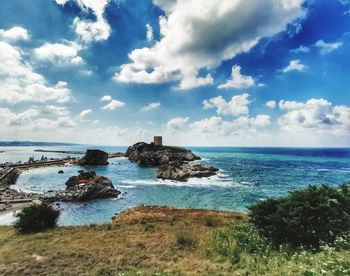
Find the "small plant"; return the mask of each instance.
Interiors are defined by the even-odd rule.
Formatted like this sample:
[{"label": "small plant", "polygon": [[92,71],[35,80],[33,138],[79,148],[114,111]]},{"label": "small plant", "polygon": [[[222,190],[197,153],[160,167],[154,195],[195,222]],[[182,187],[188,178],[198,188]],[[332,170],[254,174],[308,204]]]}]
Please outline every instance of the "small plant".
[{"label": "small plant", "polygon": [[208,216],[204,218],[205,222],[205,225],[209,227],[215,227],[219,226],[219,221],[216,219],[212,217]]},{"label": "small plant", "polygon": [[323,185],[319,187],[315,186],[309,186],[308,188],[291,192],[288,196],[281,198],[264,200],[250,207],[250,217],[252,222],[261,232],[265,236],[276,246],[283,244],[289,244],[295,247],[302,246],[317,248],[323,243],[330,244],[334,243],[337,237],[350,230],[350,186],[343,185],[340,189],[338,189]]},{"label": "small plant", "polygon": [[195,242],[192,236],[187,230],[183,229],[177,231],[175,236],[176,238],[177,244],[184,247],[191,247],[195,245]]},{"label": "small plant", "polygon": [[44,230],[56,227],[57,220],[60,212],[54,209],[49,205],[43,203],[39,205],[32,205],[23,209],[21,213],[17,214],[16,217],[18,218],[14,225],[15,229],[20,233],[32,233],[44,231]]}]

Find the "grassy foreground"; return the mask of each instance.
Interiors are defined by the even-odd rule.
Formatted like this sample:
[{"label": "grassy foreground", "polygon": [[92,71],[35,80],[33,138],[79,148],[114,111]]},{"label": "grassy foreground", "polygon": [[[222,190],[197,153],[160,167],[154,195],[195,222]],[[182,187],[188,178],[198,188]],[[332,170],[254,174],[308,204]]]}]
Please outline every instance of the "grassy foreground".
[{"label": "grassy foreground", "polygon": [[[230,248],[235,242],[225,236],[236,225],[245,225],[246,217],[239,213],[202,210],[194,210],[152,206],[150,207],[136,207],[121,214],[110,224],[79,227],[61,227],[41,233],[25,235],[17,234],[12,227],[0,227],[0,275],[184,275],[265,275],[320,275],[343,275],[348,263],[350,268],[350,249],[345,249],[335,252],[329,250],[316,253],[309,253],[301,252],[289,255],[281,251],[269,252],[269,258],[250,252],[238,252],[239,256],[231,255],[227,257],[224,252],[231,252]],[[335,274],[323,264],[329,262],[328,266],[333,267],[342,261],[339,271]]]}]

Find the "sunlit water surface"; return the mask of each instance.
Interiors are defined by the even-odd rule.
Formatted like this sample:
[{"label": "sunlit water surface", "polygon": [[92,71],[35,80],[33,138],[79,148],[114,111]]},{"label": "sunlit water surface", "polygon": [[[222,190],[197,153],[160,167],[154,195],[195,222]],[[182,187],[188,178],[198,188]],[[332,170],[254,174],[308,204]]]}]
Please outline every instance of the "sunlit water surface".
[{"label": "sunlit water surface", "polygon": [[[202,148],[196,147],[191,149],[202,158],[202,162],[220,168],[219,174],[210,178],[192,179],[187,182],[164,181],[156,179],[156,168],[141,168],[124,158],[111,159],[109,166],[97,167],[53,167],[34,169],[21,174],[14,188],[24,191],[41,193],[50,190],[65,190],[65,182],[70,176],[77,175],[79,170],[94,170],[97,174],[105,176],[111,179],[116,188],[122,191],[122,196],[117,199],[98,200],[86,203],[61,203],[61,213],[58,223],[62,225],[76,225],[108,222],[114,214],[130,207],[143,204],[148,205],[165,205],[189,208],[203,208],[223,210],[247,211],[247,206],[267,197],[285,195],[288,191],[304,187],[310,184],[322,184],[339,185],[350,181],[350,149],[313,149],[269,148]],[[31,147],[3,147],[4,153],[0,153],[0,162],[26,160],[31,156],[39,159],[43,153],[35,153]],[[73,150],[84,150],[88,147],[73,146],[75,147],[56,147],[52,149]],[[107,151],[125,151],[126,147],[98,147]],[[11,219],[9,215],[0,217],[0,224],[8,223]],[[62,157],[66,154],[44,153],[47,157]],[[60,169],[64,170],[64,174],[57,173]]]}]

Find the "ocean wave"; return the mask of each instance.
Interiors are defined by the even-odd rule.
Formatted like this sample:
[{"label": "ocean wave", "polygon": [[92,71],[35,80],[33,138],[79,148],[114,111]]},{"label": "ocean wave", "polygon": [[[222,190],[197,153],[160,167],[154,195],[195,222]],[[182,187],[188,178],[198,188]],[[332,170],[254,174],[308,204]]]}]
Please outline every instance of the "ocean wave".
[{"label": "ocean wave", "polygon": [[138,186],[151,185],[159,185],[178,186],[201,187],[208,187],[212,186],[221,187],[226,187],[233,186],[239,183],[234,183],[233,179],[229,177],[224,173],[219,171],[218,174],[210,177],[196,178],[191,178],[185,182],[171,180],[153,179],[132,179],[123,181],[121,186],[122,188],[125,183],[128,187],[129,185],[134,187]]}]

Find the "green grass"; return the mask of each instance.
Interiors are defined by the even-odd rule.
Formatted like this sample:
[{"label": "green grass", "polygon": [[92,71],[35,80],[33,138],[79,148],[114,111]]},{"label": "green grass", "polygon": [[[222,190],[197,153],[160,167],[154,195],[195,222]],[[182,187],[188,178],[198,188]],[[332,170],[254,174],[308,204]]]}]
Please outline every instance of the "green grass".
[{"label": "green grass", "polygon": [[[109,224],[74,227],[60,227],[39,233],[22,235],[18,233],[11,227],[0,227],[0,275],[126,275],[286,275],[334,275],[338,276],[350,275],[350,235],[338,238],[332,246],[323,245],[318,251],[311,251],[301,248],[296,249],[286,246],[275,248],[264,238],[257,231],[251,224],[246,222],[246,218],[233,213],[211,213],[207,211],[191,211],[175,209],[152,209],[144,207],[125,214],[117,221]],[[212,225],[211,221],[219,221]]]},{"label": "green grass", "polygon": [[249,273],[248,275],[305,275],[309,276],[314,275],[350,275],[350,235],[340,236],[332,246],[326,245],[321,246],[317,251],[307,250],[301,247],[295,248],[284,245],[277,248],[272,246],[265,238],[261,236],[255,227],[249,223],[242,223],[229,226],[215,233],[206,251],[207,256],[213,259],[219,256],[222,260],[231,262],[233,271],[238,275],[246,275],[245,273]]}]

